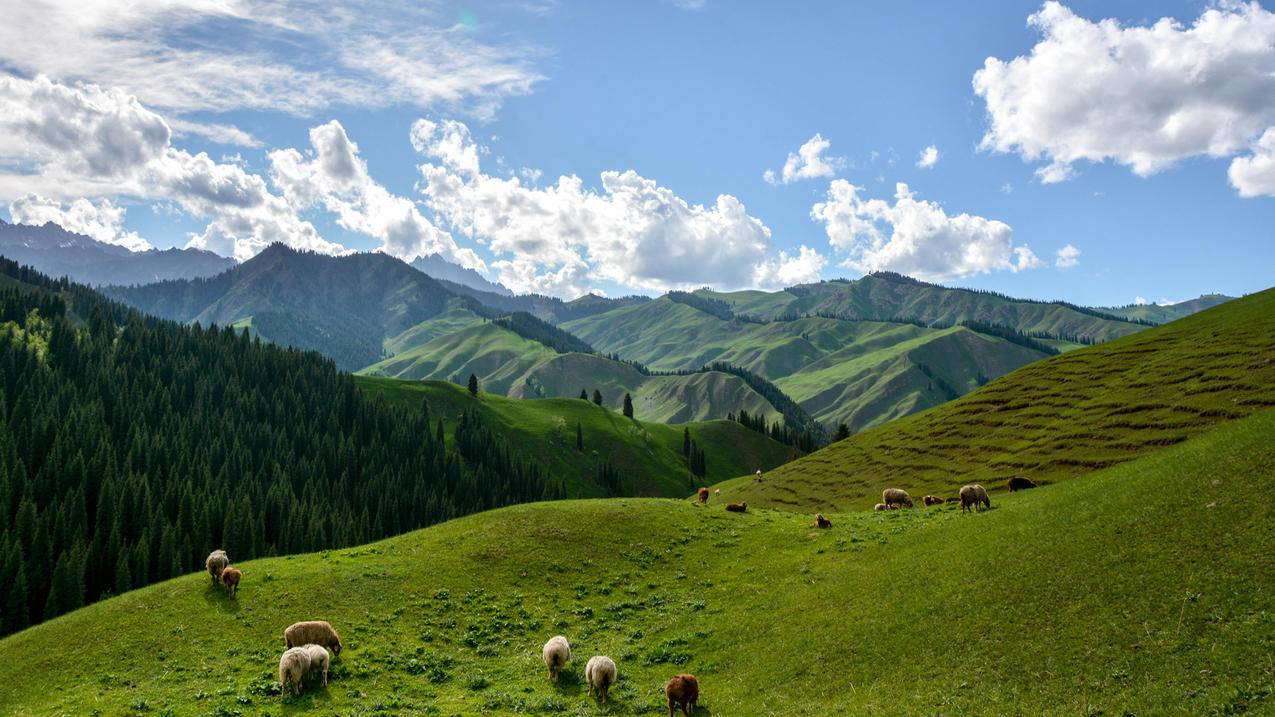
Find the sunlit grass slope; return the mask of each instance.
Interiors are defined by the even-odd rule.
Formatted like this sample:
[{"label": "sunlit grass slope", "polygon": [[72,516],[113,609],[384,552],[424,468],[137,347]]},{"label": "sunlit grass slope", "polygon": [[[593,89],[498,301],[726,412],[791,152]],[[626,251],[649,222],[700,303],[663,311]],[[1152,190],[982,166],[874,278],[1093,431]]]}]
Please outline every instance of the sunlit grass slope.
[{"label": "sunlit grass slope", "polygon": [[[813,530],[810,515],[758,510],[741,515],[684,501],[631,499],[524,505],[469,517],[358,549],[247,562],[236,603],[209,589],[205,575],[193,574],[96,604],[0,641],[0,714],[283,715],[664,714],[658,687],[671,674],[688,670],[701,678],[701,715],[966,714],[1151,715],[1268,714],[1275,706],[1275,537],[1274,412],[1266,411],[1163,451],[1072,481],[996,499],[993,511],[965,516],[952,508],[834,515],[832,530]],[[346,644],[328,688],[314,687],[295,700],[271,695],[284,626],[304,617],[330,620]],[[608,709],[594,708],[581,683],[584,662],[595,653],[615,657],[621,677]],[[558,632],[571,638],[575,658],[560,685],[549,685],[538,653],[544,640]]]},{"label": "sunlit grass slope", "polygon": [[[420,382],[358,376],[358,384],[364,392],[383,396],[388,400],[416,407],[427,400],[432,415],[445,419],[449,436],[455,418],[468,409],[478,409],[484,418],[521,456],[537,459],[552,477],[564,480],[569,495],[587,497],[606,495],[593,480],[598,461],[609,460],[619,471],[627,494],[673,497],[689,495],[695,487],[778,466],[790,458],[792,449],[735,422],[723,420],[671,425],[628,419],[619,413],[576,398],[518,400],[485,393],[472,398],[464,387],[437,381]],[[708,476],[692,482],[682,452],[684,427],[705,453]],[[581,425],[585,451],[576,451],[576,425]]]},{"label": "sunlit grass slope", "polygon": [[1267,290],[1138,334],[1052,358],[1023,367],[958,400],[851,437],[774,471],[762,482],[741,479],[722,485],[723,494],[752,504],[815,510],[870,508],[885,487],[902,487],[917,495],[929,493],[951,496],[964,482],[979,481],[994,489],[1016,473],[1052,483],[1135,458],[1146,452],[1178,443],[1220,424],[1275,404],[1275,290]]}]

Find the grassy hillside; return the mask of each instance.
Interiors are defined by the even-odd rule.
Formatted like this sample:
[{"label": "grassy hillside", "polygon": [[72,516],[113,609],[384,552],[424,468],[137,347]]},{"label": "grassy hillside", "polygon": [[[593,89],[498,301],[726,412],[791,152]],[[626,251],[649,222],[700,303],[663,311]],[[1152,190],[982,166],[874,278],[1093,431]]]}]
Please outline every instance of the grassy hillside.
[{"label": "grassy hillside", "polygon": [[1008,326],[1026,333],[1040,332],[1079,336],[1097,342],[1135,333],[1141,327],[1092,310],[1064,303],[1023,300],[992,293],[935,285],[888,273],[877,273],[852,281],[839,280],[791,287],[781,292],[769,293],[753,291],[726,293],[703,291],[695,293],[727,302],[736,313],[770,319],[790,315],[828,314],[850,318],[873,320],[904,318],[931,323],[955,324],[964,321],[978,321]]},{"label": "grassy hillside", "polygon": [[1222,304],[1235,298],[1220,294],[1207,294],[1196,298],[1168,305],[1150,304],[1134,304],[1118,307],[1102,307],[1101,311],[1122,317],[1156,323],[1165,323]]},{"label": "grassy hillside", "polygon": [[[951,508],[834,516],[831,531],[814,530],[809,515],[762,511],[739,515],[682,501],[640,499],[532,504],[481,514],[361,548],[247,562],[237,602],[212,591],[204,574],[192,574],[89,607],[0,641],[0,713],[20,715],[67,714],[664,714],[658,687],[671,674],[689,670],[701,679],[700,715],[959,714],[1265,714],[1275,708],[1275,548],[1273,486],[1275,412],[1267,411],[1172,448],[1066,483],[1000,498],[993,511],[966,516]],[[303,617],[328,619],[346,643],[329,684],[285,700],[271,693],[284,627]],[[609,709],[593,707],[582,684],[583,665],[593,653],[615,657],[621,674]],[[538,654],[543,640],[559,632],[571,638],[575,655],[560,685],[549,685]]]},{"label": "grassy hillside", "polygon": [[[725,319],[665,297],[567,323],[563,326],[604,352],[614,353],[660,370],[690,369],[718,360],[740,366],[768,378],[818,420],[830,426],[844,421],[853,432],[943,403],[1009,371],[1044,357],[1046,353],[959,327],[944,329],[881,321],[851,321],[817,316],[761,323]],[[748,297],[765,292],[741,292]]]},{"label": "grassy hillside", "polygon": [[913,492],[952,495],[961,484],[975,480],[995,488],[1011,475],[1023,473],[1037,480],[1058,481],[1135,458],[1143,452],[1178,443],[1217,425],[1275,404],[1275,292],[1274,288],[1110,343],[1071,352],[1021,368],[958,400],[863,433],[818,451],[771,474],[764,482],[736,481],[722,486],[723,494],[755,504],[810,509],[870,508],[885,487],[903,487]]},{"label": "grassy hillside", "polygon": [[627,364],[596,355],[573,352],[560,353],[493,322],[485,322],[475,314],[462,310],[452,310],[417,326],[392,340],[391,344],[398,347],[415,339],[429,339],[359,371],[363,375],[415,380],[431,379],[461,384],[471,373],[478,376],[486,392],[517,398],[576,398],[581,390],[601,391],[606,405],[619,411],[625,393],[631,393],[638,418],[665,423],[723,418],[741,410],[775,416],[779,413],[770,402],[738,377],[715,371],[683,376],[650,376]]},{"label": "grassy hillside", "polygon": [[[462,386],[437,381],[415,382],[358,376],[358,385],[364,393],[383,396],[391,402],[418,408],[422,399],[429,402],[431,415],[447,418],[449,431],[456,416],[474,407],[481,411],[486,424],[492,426],[519,454],[539,460],[553,479],[563,478],[569,495],[588,497],[606,495],[593,479],[597,462],[609,459],[620,472],[627,494],[651,496],[686,496],[698,486],[777,466],[790,459],[791,449],[737,423],[723,420],[673,425],[627,419],[618,412],[575,398],[520,400],[484,393],[473,399]],[[707,478],[692,481],[681,453],[684,427],[706,453]],[[576,424],[582,427],[585,451],[576,449]]]}]

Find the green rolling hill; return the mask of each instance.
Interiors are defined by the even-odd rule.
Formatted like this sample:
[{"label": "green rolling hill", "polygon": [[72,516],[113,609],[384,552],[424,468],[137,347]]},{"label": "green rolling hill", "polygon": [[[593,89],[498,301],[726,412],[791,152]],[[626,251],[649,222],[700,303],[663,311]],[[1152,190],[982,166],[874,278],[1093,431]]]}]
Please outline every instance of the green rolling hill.
[{"label": "green rolling hill", "polygon": [[[476,515],[359,548],[243,562],[239,597],[229,601],[196,572],[93,605],[0,640],[0,712],[11,714],[666,714],[659,687],[672,673],[694,672],[702,685],[699,715],[960,714],[1266,714],[1275,706],[1270,656],[1275,645],[1275,504],[1272,500],[1275,412],[1267,410],[1155,453],[1064,483],[996,499],[993,511],[963,516],[956,508],[834,515],[832,530],[814,530],[810,515],[757,510],[741,515],[684,501],[625,499],[529,504]],[[345,642],[328,685],[283,699],[274,680],[285,626],[309,617],[330,620]],[[595,707],[582,684],[583,664],[595,653],[614,657],[620,676],[608,708]],[[539,648],[554,633],[569,636],[575,656],[559,684],[548,683]]]},{"label": "green rolling hill", "polygon": [[928,493],[951,496],[961,484],[977,480],[994,489],[1012,475],[1025,474],[1040,481],[1059,481],[1135,458],[1144,452],[1179,443],[1215,426],[1275,404],[1275,292],[1273,288],[1122,339],[1054,357],[1019,369],[958,400],[863,433],[830,446],[770,474],[763,483],[739,479],[722,485],[723,495],[751,503],[802,510],[870,508],[885,487],[902,487],[917,495]]},{"label": "green rolling hill", "polygon": [[853,432],[951,400],[1006,372],[1045,357],[1045,352],[962,327],[936,328],[884,321],[853,321],[817,316],[761,323],[723,318],[665,296],[656,300],[565,323],[563,327],[600,349],[663,370],[691,369],[716,360],[741,366],[772,381],[809,413],[829,426],[844,422]]},{"label": "green rolling hill", "polygon": [[1158,324],[1166,323],[1233,300],[1235,297],[1219,294],[1207,294],[1196,298],[1172,304],[1161,305],[1152,303],[1133,304],[1117,307],[1101,307],[1100,311],[1125,318],[1150,322]]},{"label": "green rolling hill", "polygon": [[[408,330],[407,334],[430,338],[362,370],[360,374],[414,380],[431,379],[463,384],[471,373],[478,376],[487,392],[517,398],[575,398],[583,388],[591,395],[595,389],[601,391],[605,404],[619,411],[625,393],[631,393],[639,419],[662,422],[679,422],[725,418],[728,413],[743,410],[775,416],[779,413],[771,403],[739,377],[715,371],[673,376],[649,375],[632,366],[597,355],[570,351],[560,353],[538,341],[528,339],[507,327],[462,310],[453,310]],[[393,345],[403,340],[401,336],[390,340]],[[438,328],[441,324],[453,329],[449,332]]]},{"label": "green rolling hill", "polygon": [[[521,400],[485,393],[472,398],[464,387],[440,381],[410,381],[362,376],[356,379],[363,394],[382,397],[391,403],[413,408],[427,400],[432,415],[445,417],[449,434],[456,417],[469,409],[481,412],[484,424],[492,427],[518,454],[535,457],[553,478],[563,480],[568,496],[595,497],[608,495],[593,478],[600,460],[608,460],[620,473],[626,495],[681,497],[692,493],[695,488],[760,469],[769,470],[791,459],[792,449],[735,422],[724,420],[675,424],[628,419],[616,411],[576,398]],[[706,454],[707,477],[691,478],[682,452],[684,428]],[[584,451],[576,450],[576,425],[582,427]]]}]

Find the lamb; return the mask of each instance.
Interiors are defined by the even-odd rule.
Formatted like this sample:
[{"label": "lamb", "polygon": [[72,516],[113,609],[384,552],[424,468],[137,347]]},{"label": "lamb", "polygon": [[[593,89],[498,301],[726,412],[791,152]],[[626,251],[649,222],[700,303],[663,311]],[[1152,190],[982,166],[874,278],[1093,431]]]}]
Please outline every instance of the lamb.
[{"label": "lamb", "polygon": [[311,644],[319,645],[329,648],[334,656],[339,656],[342,649],[342,644],[337,633],[327,621],[314,620],[294,623],[285,630],[285,645],[290,648]]},{"label": "lamb", "polygon": [[218,549],[211,552],[206,559],[206,568],[211,577],[212,586],[218,586],[222,572],[229,564],[228,556],[225,550]]},{"label": "lamb", "polygon": [[696,708],[699,692],[697,679],[693,675],[687,674],[679,674],[669,680],[666,684],[664,690],[668,701],[669,717],[673,717],[675,707],[680,707],[685,717],[689,717]]},{"label": "lamb", "polygon": [[307,674],[321,673],[323,685],[328,686],[328,681],[330,662],[330,655],[327,649],[321,645],[313,644],[307,644],[302,647],[308,654],[310,662],[310,666]]},{"label": "lamb", "polygon": [[960,489],[959,493],[961,500],[962,513],[968,510],[981,510],[980,504],[990,509],[991,505],[987,492],[984,487],[978,484],[967,484]]},{"label": "lamb", "polygon": [[816,526],[822,529],[826,529],[830,528],[832,524],[829,519],[828,519],[820,513],[817,513],[815,517],[816,521]]},{"label": "lamb", "polygon": [[883,491],[883,501],[887,506],[904,505],[909,508],[913,508],[913,502],[910,496],[905,490],[894,488],[888,488]]},{"label": "lamb", "polygon": [[725,506],[725,510],[733,512],[746,512],[747,508],[747,502],[738,502],[736,503],[730,503]]},{"label": "lamb", "polygon": [[601,703],[605,705],[607,701],[609,688],[617,681],[617,668],[613,660],[606,656],[594,656],[588,661],[585,671],[586,680],[591,697],[596,692]]},{"label": "lamb", "polygon": [[238,585],[242,576],[242,572],[236,568],[228,566],[223,569],[220,576],[222,582],[225,587],[227,595],[233,599],[237,594]]},{"label": "lamb", "polygon": [[707,487],[701,487],[698,491],[698,498],[700,503],[705,503],[708,501],[709,493]]},{"label": "lamb", "polygon": [[884,511],[892,509],[891,507],[884,503],[877,503],[874,507],[874,511]]},{"label": "lamb", "polygon": [[923,497],[923,504],[928,507],[936,505],[940,505],[944,503],[944,499],[931,495],[927,495]]},{"label": "lamb", "polygon": [[551,638],[546,642],[542,650],[542,656],[549,673],[551,681],[557,683],[561,669],[571,660],[571,651],[567,639],[560,635]]},{"label": "lamb", "polygon": [[[304,676],[309,672],[311,665],[310,653],[303,647],[295,647],[285,650],[280,659],[278,676],[283,693],[287,694],[290,690],[294,696],[300,693]],[[291,690],[288,689],[291,683]]]},{"label": "lamb", "polygon": [[1019,490],[1029,489],[1037,487],[1037,484],[1028,477],[1019,475],[1011,478],[1007,481],[1006,486],[1010,492],[1015,492]]}]

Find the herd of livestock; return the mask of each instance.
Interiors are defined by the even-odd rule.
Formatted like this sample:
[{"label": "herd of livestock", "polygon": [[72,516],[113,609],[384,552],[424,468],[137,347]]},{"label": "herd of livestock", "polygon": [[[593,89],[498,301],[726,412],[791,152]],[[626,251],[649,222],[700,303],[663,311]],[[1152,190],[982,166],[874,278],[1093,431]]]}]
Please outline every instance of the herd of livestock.
[{"label": "herd of livestock", "polygon": [[[326,687],[332,658],[340,655],[342,644],[334,628],[327,621],[312,620],[293,623],[284,630],[285,649],[280,658],[278,672],[279,683],[283,694],[299,695],[306,680],[320,680]],[[697,678],[690,674],[679,674],[669,679],[663,687],[670,717],[678,707],[688,716],[695,710],[700,695]],[[617,682],[618,670],[613,658],[596,654],[586,664],[585,677],[589,694],[603,704],[607,702],[609,689]],[[231,566],[226,551],[218,549],[208,555],[205,564],[214,586],[221,585],[232,600],[236,595],[243,572]],[[968,484],[960,488],[957,497],[944,499],[930,494],[921,499],[925,506],[959,502],[963,513],[992,507],[987,490],[980,484]],[[571,659],[571,649],[566,637],[559,635],[549,639],[541,651],[551,682],[557,682],[560,672]],[[914,507],[914,501],[906,490],[887,487],[875,509],[880,511]],[[1008,480],[1006,487],[1010,492],[1036,487],[1036,483],[1022,475]],[[747,502],[732,502],[725,506],[726,511],[747,512]],[[815,514],[816,528],[831,528],[831,521],[822,514]],[[709,501],[709,490],[701,487],[696,494],[701,504]],[[762,472],[757,471],[756,480],[762,481]]]}]

